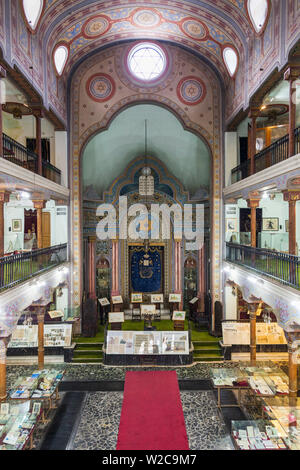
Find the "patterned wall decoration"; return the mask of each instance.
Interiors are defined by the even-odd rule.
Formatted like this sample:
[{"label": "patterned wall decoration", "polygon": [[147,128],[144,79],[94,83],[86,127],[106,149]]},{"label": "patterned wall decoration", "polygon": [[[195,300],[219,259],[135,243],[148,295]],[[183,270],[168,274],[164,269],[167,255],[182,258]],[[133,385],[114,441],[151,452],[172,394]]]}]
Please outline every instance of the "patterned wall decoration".
[{"label": "patterned wall decoration", "polygon": [[196,105],[200,103],[205,99],[206,93],[206,87],[203,81],[197,77],[189,76],[184,78],[179,81],[177,88],[177,95],[179,99],[183,104],[190,105]]},{"label": "patterned wall decoration", "polygon": [[[221,241],[221,212],[222,208],[221,199],[222,172],[221,157],[222,148],[221,135],[222,124],[221,117],[221,93],[217,78],[206,64],[197,59],[193,55],[174,46],[168,46],[168,53],[171,57],[172,69],[170,73],[171,84],[168,77],[157,89],[147,88],[139,89],[134,83],[127,86],[128,77],[122,67],[122,57],[126,50],[126,44],[110,48],[88,59],[80,65],[74,76],[72,83],[71,136],[72,173],[71,177],[72,185],[72,225],[74,229],[71,242],[72,246],[74,272],[72,286],[75,304],[80,304],[82,289],[82,276],[81,271],[82,261],[81,240],[82,226],[81,203],[80,159],[86,143],[95,134],[106,129],[115,115],[128,105],[135,103],[153,102],[166,107],[174,113],[184,124],[185,128],[194,132],[204,139],[211,150],[212,158],[212,180],[211,201],[212,217],[211,224],[214,228],[212,232],[212,277],[212,295],[214,300],[220,299],[220,279]],[[94,73],[107,73],[114,79],[116,86],[116,92],[109,101],[102,103],[96,102],[90,98],[86,90],[86,83]],[[195,78],[206,87],[206,94],[202,101],[195,105],[185,104],[180,100],[177,94],[177,86],[182,79],[191,76]]]},{"label": "patterned wall decoration", "polygon": [[0,0],[0,47],[5,53],[6,47],[6,36],[4,28],[5,26],[4,22],[5,20],[5,0]]},{"label": "patterned wall decoration", "polygon": [[98,102],[105,102],[111,99],[115,92],[115,83],[112,77],[106,74],[103,73],[99,74],[95,74],[91,76],[87,82],[86,86],[87,92],[91,99]]}]

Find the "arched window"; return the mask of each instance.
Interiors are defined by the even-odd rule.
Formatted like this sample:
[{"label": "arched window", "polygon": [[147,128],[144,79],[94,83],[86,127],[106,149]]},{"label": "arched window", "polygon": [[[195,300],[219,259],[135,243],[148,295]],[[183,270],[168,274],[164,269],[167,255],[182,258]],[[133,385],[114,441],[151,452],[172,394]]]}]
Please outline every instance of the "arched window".
[{"label": "arched window", "polygon": [[233,78],[235,75],[237,71],[239,60],[238,55],[236,51],[233,47],[229,46],[226,46],[223,51],[223,59],[229,74]]},{"label": "arched window", "polygon": [[34,32],[37,28],[40,19],[44,8],[44,0],[22,0],[22,5],[25,18],[27,25],[32,32]]},{"label": "arched window", "polygon": [[68,59],[69,54],[69,50],[67,46],[62,44],[59,45],[58,44],[54,50],[53,57],[53,58],[56,71],[59,76],[61,76],[62,75]]},{"label": "arched window", "polygon": [[264,30],[268,20],[270,9],[270,4],[269,0],[247,0],[247,9],[249,17],[253,27],[257,34],[261,34]]}]

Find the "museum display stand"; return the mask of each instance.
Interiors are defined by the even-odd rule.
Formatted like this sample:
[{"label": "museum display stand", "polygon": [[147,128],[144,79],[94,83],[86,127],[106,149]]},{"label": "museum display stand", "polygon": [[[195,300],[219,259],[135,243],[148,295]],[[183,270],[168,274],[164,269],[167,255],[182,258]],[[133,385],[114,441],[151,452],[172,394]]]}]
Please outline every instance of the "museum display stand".
[{"label": "museum display stand", "polygon": [[182,311],[174,311],[173,313],[173,317],[172,317],[174,329],[176,331],[184,331],[185,326],[185,322],[186,312]]},{"label": "museum display stand", "polygon": [[111,330],[117,331],[118,330],[122,330],[122,325],[124,322],[125,321],[124,316],[124,312],[109,312],[109,314],[108,319]]},{"label": "museum display stand", "polygon": [[26,401],[21,404],[17,404],[10,402],[5,402],[1,404],[0,409],[0,450],[33,450],[33,438],[43,414],[43,410],[41,404],[39,402],[31,401]]},{"label": "museum display stand", "polygon": [[111,299],[111,311],[114,312],[122,312],[124,309],[124,304],[122,296],[112,296]]}]

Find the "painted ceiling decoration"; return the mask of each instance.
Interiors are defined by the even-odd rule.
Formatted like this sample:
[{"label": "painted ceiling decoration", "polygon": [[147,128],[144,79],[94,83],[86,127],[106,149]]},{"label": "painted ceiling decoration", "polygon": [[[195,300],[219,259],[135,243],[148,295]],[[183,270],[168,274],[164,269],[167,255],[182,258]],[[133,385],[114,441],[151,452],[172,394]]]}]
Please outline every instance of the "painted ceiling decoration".
[{"label": "painted ceiling decoration", "polygon": [[137,78],[143,81],[152,82],[159,78],[165,72],[167,65],[167,57],[165,53],[162,48],[158,45],[151,42],[144,42],[136,44],[130,51],[127,57],[127,65],[131,73]]},{"label": "painted ceiling decoration", "polygon": [[61,44],[58,44],[54,50],[53,57],[54,65],[57,73],[60,77],[63,73],[69,56],[69,49],[68,45],[60,43]]},{"label": "painted ceiling decoration", "polygon": [[[227,68],[224,63],[223,52],[225,44],[236,49],[238,55],[243,57],[246,45],[246,39],[251,29],[247,14],[244,8],[244,0],[219,1],[218,12],[212,11],[217,9],[215,2],[171,2],[167,0],[153,1],[150,7],[142,2],[133,0],[125,3],[119,0],[112,2],[105,2],[101,9],[98,2],[85,2],[85,7],[81,5],[77,10],[73,8],[72,13],[62,19],[53,28],[49,37],[48,47],[53,50],[58,43],[66,43],[69,48],[69,58],[66,68],[67,73],[88,53],[105,45],[128,39],[147,40],[165,40],[182,45],[206,57],[227,81],[228,77]],[[225,13],[221,11],[222,4],[226,4]],[[63,5],[62,1],[58,0],[55,2]],[[40,30],[44,31],[44,23]]]},{"label": "painted ceiling decoration", "polygon": [[246,0],[247,10],[251,23],[254,29],[257,34],[262,34],[264,31],[268,21],[271,8],[270,0]]},{"label": "painted ceiling decoration", "polygon": [[34,33],[36,31],[42,16],[45,6],[45,0],[21,0],[23,14],[27,25],[30,30],[30,31]]}]

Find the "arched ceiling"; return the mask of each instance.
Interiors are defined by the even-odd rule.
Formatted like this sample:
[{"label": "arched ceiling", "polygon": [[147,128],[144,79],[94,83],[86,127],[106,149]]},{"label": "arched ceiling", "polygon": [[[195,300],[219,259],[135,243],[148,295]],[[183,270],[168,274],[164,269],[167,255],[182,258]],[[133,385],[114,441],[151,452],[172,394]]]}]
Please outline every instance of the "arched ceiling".
[{"label": "arched ceiling", "polygon": [[65,79],[71,71],[85,56],[102,47],[122,41],[148,38],[169,41],[183,46],[192,50],[205,58],[213,67],[219,71],[225,82],[231,79],[223,61],[223,53],[224,47],[230,45],[237,50],[240,60],[245,58],[248,38],[254,34],[249,21],[244,0],[187,0],[183,1],[155,0],[147,2],[135,0],[113,0],[107,1],[81,0],[45,0],[45,6],[39,27],[39,33],[47,49],[48,63],[52,60],[53,50],[57,44],[64,43],[69,49],[70,53],[64,74]]}]

